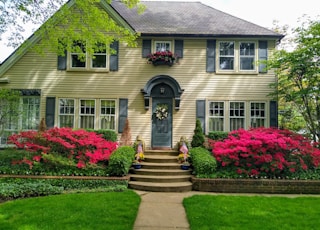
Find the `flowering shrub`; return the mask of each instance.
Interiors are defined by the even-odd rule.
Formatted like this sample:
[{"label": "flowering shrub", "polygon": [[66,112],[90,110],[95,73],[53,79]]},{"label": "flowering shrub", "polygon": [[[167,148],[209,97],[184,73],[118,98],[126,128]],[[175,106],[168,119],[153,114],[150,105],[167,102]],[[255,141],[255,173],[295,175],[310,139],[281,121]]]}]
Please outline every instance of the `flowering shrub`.
[{"label": "flowering shrub", "polygon": [[241,129],[236,131],[230,132],[227,138],[223,141],[216,141],[211,142],[213,155],[223,168],[227,170],[234,170],[237,174],[241,175],[254,177],[258,176],[275,177],[284,177],[297,172],[305,171],[309,169],[315,169],[319,167],[320,159],[320,150],[315,147],[309,140],[300,135],[287,130],[280,130],[269,128],[254,128],[256,129],[245,130]]},{"label": "flowering shrub", "polygon": [[157,64],[157,62],[163,62],[172,65],[176,59],[176,56],[170,51],[157,51],[157,52],[150,54],[147,57],[148,63],[150,63]]},{"label": "flowering shrub", "polygon": [[[117,144],[114,142],[107,141],[97,134],[93,132],[88,132],[84,130],[73,130],[70,128],[53,128],[43,132],[31,131],[27,131],[16,134],[9,137],[9,142],[12,143],[21,149],[25,149],[28,151],[36,153],[32,160],[40,163],[43,154],[58,153],[69,159],[74,159],[77,163],[77,168],[85,168],[89,164],[97,164],[97,163],[109,160],[111,153],[117,148]],[[27,163],[32,169],[32,164],[25,159],[23,163]]]}]

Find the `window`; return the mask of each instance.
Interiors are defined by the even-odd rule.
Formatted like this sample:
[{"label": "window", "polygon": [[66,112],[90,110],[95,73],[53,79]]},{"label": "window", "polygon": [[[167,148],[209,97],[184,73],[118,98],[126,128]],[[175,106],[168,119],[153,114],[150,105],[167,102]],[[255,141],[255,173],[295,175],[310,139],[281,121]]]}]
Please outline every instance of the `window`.
[{"label": "window", "polygon": [[90,129],[94,129],[95,127],[95,100],[80,100],[80,123],[79,128]]},{"label": "window", "polygon": [[106,68],[107,66],[107,58],[106,47],[105,45],[100,43],[97,47],[98,47],[94,54],[93,53],[92,64],[92,68]]},{"label": "window", "polygon": [[71,67],[74,68],[86,68],[87,57],[85,47],[85,43],[80,41],[73,43],[73,51],[71,54]]},{"label": "window", "polygon": [[155,52],[162,51],[172,51],[171,48],[171,42],[169,41],[155,41]]},{"label": "window", "polygon": [[40,97],[22,97],[22,129],[25,130],[37,130],[40,122]]},{"label": "window", "polygon": [[266,117],[266,103],[262,102],[251,102],[250,111],[250,127],[265,127]]},{"label": "window", "polygon": [[115,105],[115,101],[113,100],[101,100],[100,103],[100,128],[103,129],[108,129],[115,130],[115,112],[116,110]]},{"label": "window", "polygon": [[219,59],[219,63],[220,69],[225,70],[234,70],[234,42],[220,42],[219,51],[220,56]]},{"label": "window", "polygon": [[75,104],[75,100],[73,99],[60,99],[59,102],[59,127],[67,127],[74,128]]},{"label": "window", "polygon": [[224,102],[209,102],[209,131],[224,131]]},{"label": "window", "polygon": [[229,107],[230,112],[229,117],[230,115],[230,130],[236,130],[241,128],[245,128],[245,103],[243,102],[230,102],[230,109]]},{"label": "window", "polygon": [[254,70],[255,68],[255,63],[254,65],[255,59],[255,43],[248,43],[250,42],[245,43],[241,42],[243,43],[240,43],[240,70]]},{"label": "window", "polygon": [[19,102],[19,106],[17,115],[13,115],[7,118],[7,120],[3,127],[4,127],[4,129],[1,135],[0,140],[0,145],[7,144],[7,137],[11,135],[13,133],[23,130],[38,130],[38,129],[40,122],[40,96],[22,96]]}]

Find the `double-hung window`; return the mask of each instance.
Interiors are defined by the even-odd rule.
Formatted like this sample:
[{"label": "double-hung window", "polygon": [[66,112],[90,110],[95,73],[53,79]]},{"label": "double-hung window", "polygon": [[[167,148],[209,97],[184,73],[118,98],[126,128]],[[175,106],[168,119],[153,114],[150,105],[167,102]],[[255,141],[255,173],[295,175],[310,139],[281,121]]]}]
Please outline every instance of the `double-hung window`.
[{"label": "double-hung window", "polygon": [[100,128],[103,129],[108,129],[115,130],[115,121],[116,105],[115,100],[101,100],[100,103]]},{"label": "double-hung window", "polygon": [[250,111],[250,126],[254,128],[257,127],[265,127],[266,123],[266,103],[264,102],[251,102]]},{"label": "double-hung window", "polygon": [[224,131],[224,110],[225,112],[224,106],[224,102],[209,102],[209,130],[212,131]]},{"label": "double-hung window", "polygon": [[87,64],[87,58],[85,46],[85,42],[81,41],[78,41],[73,43],[73,48],[72,46],[73,51],[71,53],[71,68],[86,68]]},{"label": "double-hung window", "polygon": [[93,99],[81,99],[80,102],[80,123],[79,127],[85,129],[94,129],[95,127],[95,107],[96,101]]},{"label": "double-hung window", "polygon": [[21,118],[22,125],[22,129],[25,130],[37,130],[39,126],[40,120],[40,97],[22,97],[22,120]]},{"label": "double-hung window", "polygon": [[228,42],[220,42],[219,45],[219,65],[221,70],[234,70],[234,62],[235,56],[234,58],[235,52],[235,46],[234,42],[230,42],[232,41]]},{"label": "double-hung window", "polygon": [[245,102],[230,102],[229,112],[230,112],[229,116],[230,122],[230,131],[235,130],[242,128],[245,128]]},{"label": "double-hung window", "polygon": [[251,42],[241,42],[240,45],[240,70],[255,70],[255,43]]},{"label": "double-hung window", "polygon": [[92,63],[91,61],[92,66],[90,67],[95,68],[106,68],[107,66],[107,58],[106,45],[104,44],[99,43],[97,46],[97,47],[94,54],[93,53]]},{"label": "double-hung window", "polygon": [[68,127],[72,128],[74,127],[75,109],[75,100],[73,99],[67,99],[63,98],[59,100],[59,127]]}]

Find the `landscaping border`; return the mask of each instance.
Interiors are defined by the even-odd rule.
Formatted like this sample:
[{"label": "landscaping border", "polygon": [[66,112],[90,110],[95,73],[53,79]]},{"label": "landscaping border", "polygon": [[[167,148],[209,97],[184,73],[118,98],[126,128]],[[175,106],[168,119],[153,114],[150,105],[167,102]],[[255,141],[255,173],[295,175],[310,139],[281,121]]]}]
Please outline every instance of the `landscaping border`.
[{"label": "landscaping border", "polygon": [[256,193],[279,194],[320,194],[320,180],[302,180],[262,179],[208,179],[192,177],[193,190],[207,192],[230,193]]},{"label": "landscaping border", "polygon": [[125,180],[129,181],[130,177],[129,176],[117,177],[110,177],[92,176],[48,176],[40,175],[42,176],[32,175],[14,175],[2,174],[4,175],[0,175],[0,178],[12,178],[31,179],[64,179],[83,180],[120,180],[125,181]]}]

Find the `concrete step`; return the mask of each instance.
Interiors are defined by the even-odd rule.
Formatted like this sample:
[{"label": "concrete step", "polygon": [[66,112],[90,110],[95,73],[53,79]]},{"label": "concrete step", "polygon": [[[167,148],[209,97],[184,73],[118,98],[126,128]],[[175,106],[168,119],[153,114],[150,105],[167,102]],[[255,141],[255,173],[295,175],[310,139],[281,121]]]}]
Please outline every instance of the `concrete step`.
[{"label": "concrete step", "polygon": [[166,175],[169,176],[186,175],[191,175],[191,170],[173,169],[167,170],[169,169],[146,169],[142,167],[141,169],[130,169],[130,173],[134,174],[147,175],[155,175],[162,176]]},{"label": "concrete step", "polygon": [[191,180],[191,176],[189,175],[168,176],[161,176],[155,175],[157,176],[151,175],[147,175],[131,174],[130,176],[130,180],[133,181],[149,182],[158,183],[167,183],[182,182],[186,182]]},{"label": "concrete step", "polygon": [[177,156],[161,155],[145,155],[145,160],[143,161],[147,162],[162,163],[174,163],[178,162],[178,154]]},{"label": "concrete step", "polygon": [[179,152],[176,150],[145,150],[144,154],[147,156],[156,155],[161,155],[174,156],[178,156]]},{"label": "concrete step", "polygon": [[141,163],[142,167],[145,169],[162,169],[166,170],[175,169],[181,169],[181,165],[178,163],[161,163],[145,162],[145,161]]},{"label": "concrete step", "polygon": [[148,182],[134,181],[130,181],[129,184],[129,188],[133,189],[146,191],[161,192],[184,192],[191,191],[192,189],[192,183],[190,182],[186,182],[166,183],[158,183]]}]

